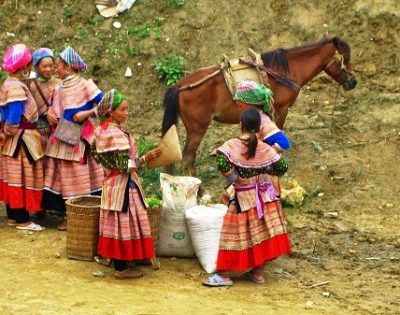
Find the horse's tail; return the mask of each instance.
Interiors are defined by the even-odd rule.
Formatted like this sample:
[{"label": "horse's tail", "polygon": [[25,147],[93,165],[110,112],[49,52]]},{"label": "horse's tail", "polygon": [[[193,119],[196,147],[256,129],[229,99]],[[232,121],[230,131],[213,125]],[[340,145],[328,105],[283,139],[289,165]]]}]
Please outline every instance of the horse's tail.
[{"label": "horse's tail", "polygon": [[164,113],[162,125],[162,135],[164,135],[173,124],[177,124],[178,117],[179,113],[179,88],[176,86],[173,87],[168,89],[167,90],[164,97],[163,103],[164,109]]}]

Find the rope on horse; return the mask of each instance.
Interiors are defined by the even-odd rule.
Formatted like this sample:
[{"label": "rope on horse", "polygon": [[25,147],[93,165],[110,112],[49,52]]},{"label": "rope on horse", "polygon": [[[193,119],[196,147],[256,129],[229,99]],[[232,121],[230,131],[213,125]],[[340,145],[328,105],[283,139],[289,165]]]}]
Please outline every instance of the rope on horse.
[{"label": "rope on horse", "polygon": [[[279,83],[289,88],[291,88],[295,90],[300,90],[301,86],[294,81],[288,78],[282,76],[271,69],[266,67],[262,65],[258,65],[254,63],[247,62],[240,59],[239,62],[247,64],[254,67],[257,67],[264,71],[271,76]],[[191,89],[196,87],[200,85],[206,81],[218,75],[222,70],[221,66],[219,69],[207,76],[196,82],[195,83],[180,87],[178,91],[183,91]]]},{"label": "rope on horse", "polygon": [[218,70],[207,76],[196,82],[192,84],[187,85],[179,88],[179,91],[182,91],[191,89],[196,87],[200,85],[206,81],[214,77],[220,73],[222,69],[220,67]]}]

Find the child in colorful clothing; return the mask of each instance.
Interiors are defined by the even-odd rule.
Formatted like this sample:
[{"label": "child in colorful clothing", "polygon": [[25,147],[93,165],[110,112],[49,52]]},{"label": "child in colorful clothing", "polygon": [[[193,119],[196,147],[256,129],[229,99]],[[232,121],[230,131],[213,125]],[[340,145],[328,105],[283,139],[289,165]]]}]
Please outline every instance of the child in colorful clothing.
[{"label": "child in colorful clothing", "polygon": [[[84,79],[80,74],[88,67],[72,47],[67,47],[56,60],[56,70],[61,81],[55,88],[53,98],[47,116],[49,123],[54,126],[45,151],[46,156],[43,207],[66,214],[65,200],[71,198],[93,194],[100,194],[103,178],[103,171],[100,165],[91,157],[90,148],[94,138],[94,128],[90,118],[95,112],[94,108],[101,101],[103,94],[93,81]],[[74,131],[75,135],[76,143],[70,143],[60,138],[65,132],[60,133],[57,138],[57,129],[63,125],[71,126],[66,131]],[[58,226],[59,230],[66,230],[66,219]]]},{"label": "child in colorful clothing", "polygon": [[157,148],[150,151],[138,159],[135,141],[129,133],[123,130],[120,125],[128,119],[128,104],[124,97],[116,90],[111,90],[105,94],[103,99],[97,108],[100,121],[100,126],[95,129],[95,144],[92,150],[94,157],[102,164],[105,173],[102,193],[100,219],[100,234],[97,253],[103,257],[114,259],[115,273],[115,279],[136,278],[142,276],[142,273],[128,269],[127,261],[142,260],[149,260],[153,258],[153,242],[143,193],[136,170],[143,164],[159,156],[162,152]]},{"label": "child in colorful clothing", "polygon": [[45,230],[41,226],[31,221],[29,212],[36,213],[42,211],[41,205],[43,186],[43,165],[42,161],[43,151],[40,141],[40,136],[37,130],[38,112],[35,100],[24,82],[29,76],[32,65],[32,56],[28,48],[23,44],[17,44],[8,48],[3,59],[3,69],[10,74],[1,87],[0,96],[0,105],[2,124],[0,135],[0,146],[2,146],[1,169],[2,177],[0,198],[6,205],[8,220],[8,225],[15,225],[17,229],[36,231]]},{"label": "child in colorful clothing", "polygon": [[229,180],[234,182],[235,198],[230,201],[227,213],[224,218],[221,234],[217,264],[217,273],[202,283],[209,286],[218,286],[233,285],[232,281],[227,275],[234,272],[247,272],[246,276],[254,282],[260,284],[265,282],[263,272],[264,264],[282,255],[289,254],[291,250],[280,202],[271,180],[260,175],[267,174],[281,176],[287,171],[287,162],[269,145],[257,139],[257,134],[260,129],[261,118],[259,112],[254,107],[241,112],[241,137],[227,140],[217,151],[218,168]]}]

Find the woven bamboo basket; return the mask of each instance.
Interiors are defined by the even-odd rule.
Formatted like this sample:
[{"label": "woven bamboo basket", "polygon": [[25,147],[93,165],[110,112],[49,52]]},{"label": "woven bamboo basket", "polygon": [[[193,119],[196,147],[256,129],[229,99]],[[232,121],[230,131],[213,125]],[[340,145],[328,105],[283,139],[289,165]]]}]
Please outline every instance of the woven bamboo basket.
[{"label": "woven bamboo basket", "polygon": [[149,208],[148,212],[148,216],[150,223],[151,230],[151,234],[153,239],[154,249],[154,258],[151,262],[154,269],[159,269],[160,267],[160,263],[158,259],[156,257],[156,253],[158,245],[159,238],[159,234],[161,218],[161,205],[160,207],[153,209]]},{"label": "woven bamboo basket", "polygon": [[68,258],[80,260],[92,261],[97,253],[97,248],[99,232],[99,225],[100,203],[101,197],[97,196],[85,196],[66,200],[67,216],[66,250]]}]

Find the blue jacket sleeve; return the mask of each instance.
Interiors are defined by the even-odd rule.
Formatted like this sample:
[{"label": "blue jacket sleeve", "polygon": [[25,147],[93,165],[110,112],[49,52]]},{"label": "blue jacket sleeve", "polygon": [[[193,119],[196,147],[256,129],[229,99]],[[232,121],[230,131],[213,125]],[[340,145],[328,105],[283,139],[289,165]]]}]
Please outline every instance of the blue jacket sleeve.
[{"label": "blue jacket sleeve", "polygon": [[23,111],[24,107],[24,101],[14,101],[16,102],[11,102],[7,104],[8,110],[9,111],[7,120],[8,124],[13,125],[17,125],[21,122],[22,118]]},{"label": "blue jacket sleeve", "polygon": [[1,119],[2,122],[6,122],[8,119],[9,114],[9,110],[8,106],[2,106],[4,107],[0,107]]},{"label": "blue jacket sleeve", "polygon": [[102,99],[104,95],[103,92],[100,92],[95,98],[90,101],[90,102],[92,105],[93,106],[98,105]]},{"label": "blue jacket sleeve", "polygon": [[78,108],[64,110],[64,118],[72,122],[74,121],[73,118],[73,116],[77,113],[81,111],[89,110],[93,108],[95,104],[99,104],[102,98],[103,98],[103,94],[101,91],[96,97],[86,103],[85,105]]},{"label": "blue jacket sleeve", "polygon": [[291,146],[290,140],[289,139],[285,134],[284,132],[280,131],[276,133],[264,139],[265,140],[263,141],[272,146],[272,145],[276,144],[283,150],[288,150]]}]

